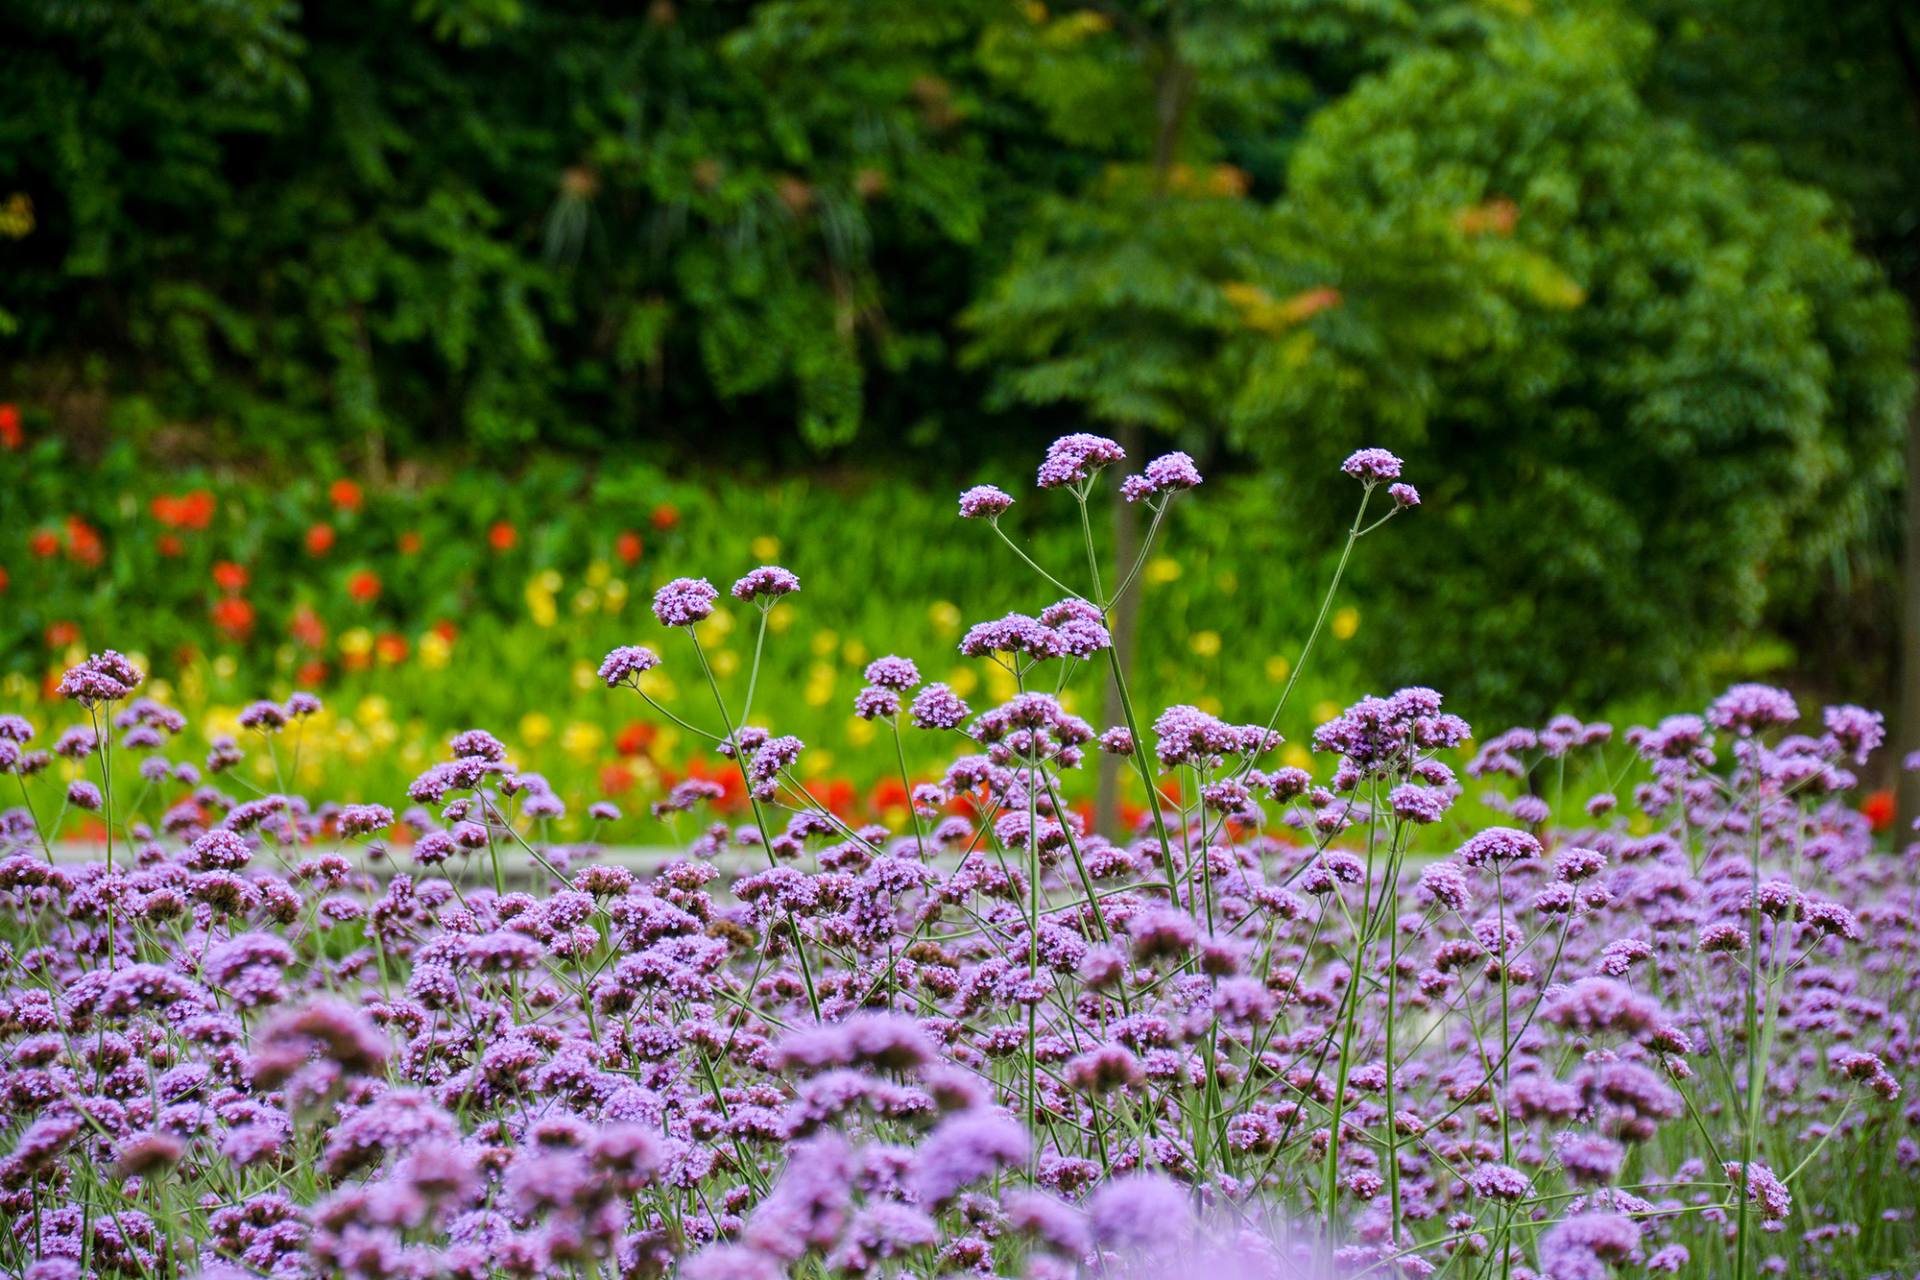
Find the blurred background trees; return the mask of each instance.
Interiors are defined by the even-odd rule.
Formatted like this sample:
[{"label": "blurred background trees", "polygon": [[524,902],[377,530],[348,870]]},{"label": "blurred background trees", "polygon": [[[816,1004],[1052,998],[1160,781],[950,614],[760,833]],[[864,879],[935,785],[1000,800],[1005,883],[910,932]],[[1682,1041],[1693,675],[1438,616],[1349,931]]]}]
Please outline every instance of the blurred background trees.
[{"label": "blurred background trees", "polygon": [[1277,524],[1321,531],[1347,497],[1319,479],[1357,443],[1406,453],[1430,506],[1395,556],[1361,566],[1361,599],[1392,603],[1407,629],[1364,632],[1377,678],[1435,683],[1487,718],[1595,706],[1784,661],[1845,694],[1883,703],[1893,664],[1920,185],[1914,25],[1895,4],[1804,6],[1781,0],[1005,0],[599,4],[536,0],[375,0],[344,7],[279,0],[53,1],[0,9],[0,329],[8,398],[37,406],[74,441],[135,437],[169,458],[266,469],[347,464],[364,479],[514,462],[535,446],[584,455],[615,449],[746,466],[907,464],[947,489],[1005,450],[1090,424],[1260,476]]}]

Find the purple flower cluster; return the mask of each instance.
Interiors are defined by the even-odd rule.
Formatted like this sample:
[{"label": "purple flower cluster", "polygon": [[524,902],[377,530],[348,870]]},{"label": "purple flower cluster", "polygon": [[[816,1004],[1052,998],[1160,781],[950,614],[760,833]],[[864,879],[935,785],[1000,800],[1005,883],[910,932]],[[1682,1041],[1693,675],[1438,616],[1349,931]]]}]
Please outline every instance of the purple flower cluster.
[{"label": "purple flower cluster", "polygon": [[[1076,713],[1068,662],[978,711],[896,654],[869,663],[856,712],[955,735],[951,763],[911,776],[900,823],[855,826],[808,793],[800,739],[752,724],[684,722],[718,743],[754,800],[737,827],[704,810],[726,792],[708,778],[681,781],[653,809],[692,838],[640,867],[551,835],[567,804],[490,732],[468,729],[408,787],[408,807],[223,790],[181,759],[178,715],[143,700],[100,715],[141,683],[113,654],[68,673],[86,723],[48,729],[62,776],[35,779],[32,723],[0,716],[0,764],[55,803],[0,813],[0,1269],[37,1280],[198,1274],[211,1280],[586,1275],[724,1280],[901,1275],[1081,1277],[1494,1276],[1587,1280],[1645,1274],[1896,1274],[1920,1249],[1910,1190],[1920,1175],[1920,846],[1886,850],[1847,797],[1885,732],[1869,711],[1828,707],[1811,733],[1784,692],[1740,685],[1705,710],[1625,732],[1567,717],[1481,739],[1424,687],[1361,700],[1327,719],[1295,762],[1268,772],[1279,734],[1186,704],[1098,731]],[[1075,597],[983,627],[962,650],[1012,665],[1099,653],[1109,643],[1100,606]],[[1125,829],[1098,831],[1080,809],[1093,747],[1126,765],[1148,807]],[[1098,437],[1068,437],[1048,453],[1042,487],[1087,485],[1120,451]],[[71,805],[113,831],[113,858],[63,860],[52,824]],[[706,581],[677,579],[655,601],[663,624],[692,627],[717,603]],[[608,687],[634,687],[659,657],[627,646],[601,664]],[[1172,454],[1145,469],[1153,496],[1199,483],[1188,459]],[[741,599],[773,600],[791,579],[769,566],[741,578]],[[248,713],[268,733],[317,710],[292,698]],[[1347,468],[1370,484],[1398,476],[1392,455],[1363,450]],[[273,738],[218,743],[207,772],[225,773]],[[136,787],[84,777],[113,753]],[[593,824],[622,820],[609,802],[588,802]]]}]

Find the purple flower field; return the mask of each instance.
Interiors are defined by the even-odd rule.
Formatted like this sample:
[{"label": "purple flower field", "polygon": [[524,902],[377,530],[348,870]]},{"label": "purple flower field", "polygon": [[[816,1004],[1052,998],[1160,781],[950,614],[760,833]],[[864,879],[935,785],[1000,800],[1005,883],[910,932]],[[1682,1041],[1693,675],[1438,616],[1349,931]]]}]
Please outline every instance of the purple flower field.
[{"label": "purple flower field", "polygon": [[[53,814],[0,814],[0,1273],[37,1280],[101,1277],[684,1277],[688,1280],[906,1276],[1536,1280],[1920,1275],[1920,1106],[1915,1105],[1920,855],[1879,847],[1848,797],[1884,733],[1877,712],[1802,708],[1783,690],[1739,684],[1704,708],[1631,729],[1573,720],[1479,734],[1425,687],[1362,699],[1313,733],[1313,771],[1277,766],[1279,706],[1239,725],[1192,706],[1152,707],[1126,686],[1108,628],[1176,501],[1203,501],[1193,460],[1170,453],[1122,479],[1115,441],[1071,434],[1046,451],[1033,495],[967,488],[957,517],[1050,605],[973,625],[960,652],[1018,678],[1011,701],[974,708],[903,655],[874,660],[853,708],[885,734],[950,736],[954,758],[938,781],[912,781],[905,829],[851,828],[808,794],[776,691],[757,681],[733,704],[708,668],[699,628],[729,583],[676,578],[653,601],[661,635],[606,654],[600,678],[733,761],[753,802],[750,825],[716,824],[647,876],[544,834],[570,803],[481,728],[465,732],[389,806],[249,789],[231,765],[292,752],[312,696],[256,704],[206,760],[173,759],[180,715],[141,694],[146,674],[110,650],[68,672],[69,724],[0,719],[0,774],[80,763],[65,802],[105,821],[108,844],[85,866],[56,858]],[[1392,453],[1364,448],[1344,464],[1357,492],[1345,553],[1421,502]],[[1149,806],[1139,831],[1095,833],[1069,805],[1100,752],[1121,758]],[[1086,564],[1040,566],[998,524],[1015,500],[1055,503],[1086,531]],[[1088,505],[1103,482],[1146,506],[1149,532],[1131,564],[1100,562]],[[653,706],[642,676],[663,664],[714,696],[704,720]],[[760,614],[803,584],[777,565],[730,583]],[[700,824],[717,785],[688,781],[655,811]],[[1070,688],[1089,706],[1117,679],[1120,723],[1094,724],[1062,703]]]}]

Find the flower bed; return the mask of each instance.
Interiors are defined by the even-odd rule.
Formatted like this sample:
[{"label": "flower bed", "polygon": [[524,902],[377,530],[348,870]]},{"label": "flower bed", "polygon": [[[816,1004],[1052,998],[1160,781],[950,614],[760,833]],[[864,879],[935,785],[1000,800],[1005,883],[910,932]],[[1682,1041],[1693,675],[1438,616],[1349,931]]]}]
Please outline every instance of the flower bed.
[{"label": "flower bed", "polygon": [[[849,824],[811,794],[804,744],[752,666],[741,697],[709,674],[719,587],[679,577],[653,596],[669,644],[616,646],[595,673],[604,690],[710,744],[744,797],[737,824],[712,821],[719,781],[683,780],[657,807],[691,827],[683,857],[642,878],[550,836],[569,802],[485,730],[460,732],[399,796],[348,805],[245,786],[250,755],[283,772],[318,698],[253,703],[208,761],[169,759],[181,715],[140,695],[145,673],[110,651],[66,671],[58,689],[84,716],[51,749],[84,765],[63,803],[98,816],[110,843],[89,867],[53,866],[44,814],[6,813],[0,887],[6,896],[0,1267],[28,1276],[682,1276],[689,1280],[865,1275],[1551,1277],[1890,1274],[1916,1255],[1916,856],[1879,851],[1845,797],[1883,733],[1877,714],[1835,706],[1810,723],[1784,691],[1740,684],[1705,709],[1625,731],[1566,718],[1489,737],[1463,759],[1470,728],[1426,688],[1358,700],[1314,730],[1307,767],[1285,763],[1272,718],[1234,725],[1193,704],[1149,709],[1123,684],[1121,723],[1096,724],[1062,706],[1060,690],[1111,674],[1110,610],[1146,562],[1102,564],[1089,534],[1086,585],[1039,613],[987,618],[964,632],[962,652],[1012,679],[1011,696],[973,701],[892,654],[871,660],[855,706],[905,774],[905,740],[943,743],[953,759],[894,827]],[[1127,762],[1150,801],[1132,833],[1096,833],[1064,802],[1064,787],[1101,751]],[[1348,461],[1362,497],[1342,556],[1419,503],[1390,454],[1363,450]],[[1121,453],[1110,440],[1070,435],[1048,450],[1039,485],[1082,508]],[[1200,476],[1173,454],[1124,481],[1155,535]],[[801,583],[771,564],[739,577],[728,596],[758,630]],[[0,719],[0,769],[33,776],[48,765],[34,725]],[[407,871],[375,882],[329,848],[340,839],[382,848]],[[969,490],[961,510],[995,538],[1013,496],[991,486]],[[669,707],[650,686],[664,671],[709,695]],[[535,868],[541,892],[505,891],[512,864]]]},{"label": "flower bed", "polygon": [[[328,709],[302,725],[301,787],[345,800],[393,794],[458,729],[491,724],[520,759],[572,793],[601,792],[639,808],[688,775],[726,777],[726,769],[670,722],[651,723],[598,694],[591,656],[622,641],[645,601],[677,565],[785,558],[809,583],[807,591],[772,614],[762,676],[781,695],[783,720],[812,743],[810,780],[841,815],[900,816],[906,797],[850,704],[879,635],[970,696],[1004,697],[1012,690],[1001,671],[959,659],[963,611],[1032,608],[1033,590],[1008,571],[1011,557],[952,534],[951,505],[906,480],[872,477],[754,481],[666,474],[640,462],[607,462],[593,472],[545,460],[504,486],[493,472],[458,472],[421,485],[369,487],[339,477],[267,481],[162,468],[128,449],[86,466],[50,439],[0,451],[0,478],[21,516],[0,529],[0,709],[39,719],[54,713],[58,675],[92,649],[114,647],[155,668],[155,694],[185,712],[195,741],[235,732],[238,712],[263,693],[320,692]],[[1169,696],[1222,711],[1270,702],[1312,620],[1312,584],[1328,567],[1292,527],[1266,517],[1273,500],[1264,482],[1245,479],[1211,502],[1173,513],[1180,541],[1203,554],[1153,557],[1139,575],[1144,608],[1135,670]],[[739,697],[752,657],[752,614],[727,600],[705,630],[718,679]],[[1035,556],[1054,566],[1080,564],[1079,529],[1014,515]],[[1356,677],[1336,643],[1302,687],[1301,710],[1351,697]],[[668,706],[705,702],[706,690],[671,670],[651,690]],[[1349,604],[1328,623],[1335,641],[1350,637],[1366,616]],[[909,757],[918,772],[939,765],[932,749]],[[1101,691],[1090,682],[1079,710],[1093,714]],[[250,782],[275,784],[263,758]],[[1308,727],[1304,713],[1285,726],[1296,736]]]}]

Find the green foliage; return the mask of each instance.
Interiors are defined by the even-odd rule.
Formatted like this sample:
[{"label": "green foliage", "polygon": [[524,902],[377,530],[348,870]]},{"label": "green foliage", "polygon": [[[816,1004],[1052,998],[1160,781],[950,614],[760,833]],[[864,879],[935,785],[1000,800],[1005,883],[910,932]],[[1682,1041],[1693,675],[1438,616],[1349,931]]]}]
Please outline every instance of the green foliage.
[{"label": "green foliage", "polygon": [[[1646,32],[1627,23],[1575,16],[1498,31],[1482,45],[1412,54],[1318,115],[1294,155],[1282,213],[1317,247],[1349,305],[1313,324],[1311,344],[1264,344],[1248,361],[1236,427],[1251,444],[1327,465],[1342,441],[1316,448],[1329,418],[1407,450],[1446,532],[1417,540],[1373,584],[1402,594],[1451,587],[1445,606],[1423,620],[1428,644],[1415,665],[1391,672],[1473,691],[1479,704],[1514,708],[1546,693],[1593,706],[1650,677],[1670,682],[1694,675],[1719,636],[1758,619],[1768,575],[1807,568],[1862,531],[1870,504],[1894,485],[1908,378],[1906,314],[1820,194],[1787,181],[1756,157],[1717,158],[1688,130],[1646,110],[1632,80]],[[1531,659],[1524,669],[1509,662],[1518,641]]]},{"label": "green foliage", "polygon": [[198,455],[347,460],[372,476],[453,450],[502,462],[540,445],[589,452],[641,438],[758,462],[908,443],[949,461],[1089,423],[1275,469],[1287,497],[1316,500],[1337,457],[1366,442],[1400,448],[1430,499],[1410,551],[1357,581],[1423,631],[1418,664],[1380,670],[1448,687],[1484,718],[1696,680],[1707,655],[1746,648],[1769,600],[1810,601],[1888,527],[1900,417],[1912,395],[1907,314],[1855,238],[1910,282],[1920,178],[1901,89],[1905,20],[1855,6],[1833,19],[1785,1],[1107,0],[1042,4],[718,0],[603,9],[555,0],[376,0],[346,9],[281,0],[62,1],[0,15],[0,328],[16,397],[83,429],[138,438]]},{"label": "green foliage", "polygon": [[179,415],[232,424],[250,445],[341,429],[373,451],[467,439],[485,449],[615,438],[671,420],[692,438],[734,404],[770,401],[815,445],[844,443],[860,425],[867,367],[900,370],[939,351],[937,335],[895,328],[887,295],[873,257],[877,223],[894,248],[975,239],[982,219],[981,141],[958,127],[969,108],[939,74],[945,51],[965,34],[959,16],[904,3],[658,4],[627,18],[508,0],[388,0],[347,10],[283,3],[234,6],[152,0],[132,6],[61,5],[22,16],[0,102],[0,186],[30,191],[40,210],[36,233],[9,247],[7,309],[22,320],[19,350],[42,361],[103,351]]}]

